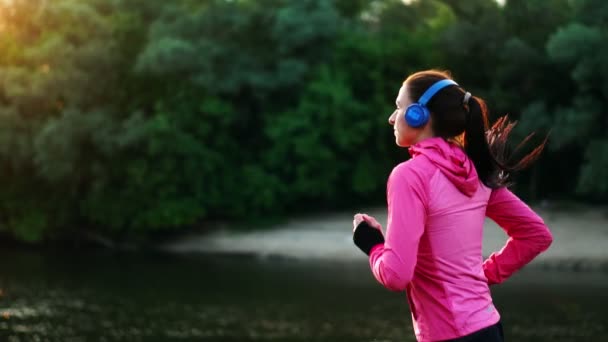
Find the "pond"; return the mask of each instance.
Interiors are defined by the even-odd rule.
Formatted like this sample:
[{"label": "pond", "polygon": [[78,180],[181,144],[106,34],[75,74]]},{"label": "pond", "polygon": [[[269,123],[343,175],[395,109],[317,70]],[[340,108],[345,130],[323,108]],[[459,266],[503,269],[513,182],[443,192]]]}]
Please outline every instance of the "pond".
[{"label": "pond", "polygon": [[[0,341],[57,341],[66,342],[89,341],[366,341],[415,341],[405,295],[387,291],[374,281],[364,259],[359,262],[300,261],[274,258],[262,259],[250,256],[227,256],[198,254],[116,253],[104,251],[71,253],[3,250],[0,254]],[[492,289],[496,307],[501,311],[507,341],[601,341],[608,337],[608,273],[570,273],[530,268],[522,271],[507,282]]]}]

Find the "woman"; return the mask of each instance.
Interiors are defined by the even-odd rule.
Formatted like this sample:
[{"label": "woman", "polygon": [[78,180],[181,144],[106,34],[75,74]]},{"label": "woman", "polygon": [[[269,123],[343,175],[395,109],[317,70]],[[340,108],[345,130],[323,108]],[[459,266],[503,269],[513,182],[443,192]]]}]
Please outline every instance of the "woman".
[{"label": "woman", "polygon": [[[507,163],[505,154],[507,137],[513,126],[504,116],[489,130],[486,103],[461,88],[445,72],[430,70],[416,73],[408,77],[400,89],[396,101],[396,109],[388,119],[393,127],[397,146],[409,148],[411,159],[396,166],[391,173],[387,185],[388,217],[385,235],[378,221],[367,214],[356,214],[353,221],[355,244],[368,254],[373,275],[383,285],[393,291],[406,291],[417,341],[504,341],[499,313],[493,305],[489,285],[502,282],[550,246],[553,237],[542,219],[506,187],[510,172],[521,169],[537,158],[543,147],[543,143],[517,163]],[[484,219],[486,215],[501,226],[510,237],[504,248],[482,261],[482,240]]]}]

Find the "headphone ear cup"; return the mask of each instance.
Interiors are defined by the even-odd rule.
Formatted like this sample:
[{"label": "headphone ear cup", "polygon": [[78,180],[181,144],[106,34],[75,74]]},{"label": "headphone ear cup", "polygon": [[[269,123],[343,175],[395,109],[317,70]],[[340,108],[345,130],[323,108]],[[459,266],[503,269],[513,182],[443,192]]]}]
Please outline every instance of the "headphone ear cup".
[{"label": "headphone ear cup", "polygon": [[405,119],[407,123],[410,127],[417,128],[424,126],[428,122],[430,114],[427,108],[417,103],[414,103],[407,107],[405,111]]}]

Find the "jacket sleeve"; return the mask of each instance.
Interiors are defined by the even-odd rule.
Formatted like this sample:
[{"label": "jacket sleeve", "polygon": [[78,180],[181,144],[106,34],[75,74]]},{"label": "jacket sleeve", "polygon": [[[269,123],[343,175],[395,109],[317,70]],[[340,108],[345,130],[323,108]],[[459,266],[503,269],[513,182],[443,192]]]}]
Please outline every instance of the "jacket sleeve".
[{"label": "jacket sleeve", "polygon": [[504,229],[509,237],[504,247],[499,251],[492,254],[483,264],[483,269],[489,284],[501,283],[549,247],[553,239],[551,232],[540,217],[527,205],[505,187],[493,190],[488,203],[486,215]]},{"label": "jacket sleeve", "polygon": [[385,243],[376,245],[370,252],[370,265],[375,278],[384,286],[393,291],[403,291],[412,279],[417,260],[417,255],[420,238],[423,234],[426,221],[426,200],[427,196],[422,178],[405,163],[396,167],[390,175],[387,186],[388,218],[386,228]]}]

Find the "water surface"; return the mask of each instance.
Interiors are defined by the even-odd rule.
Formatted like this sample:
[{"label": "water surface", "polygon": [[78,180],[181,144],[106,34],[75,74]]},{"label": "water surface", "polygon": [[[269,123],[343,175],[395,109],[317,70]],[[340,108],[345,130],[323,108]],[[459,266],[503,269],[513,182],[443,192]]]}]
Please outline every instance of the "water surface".
[{"label": "water surface", "polygon": [[[365,259],[360,262],[330,262],[265,259],[243,256],[140,254],[96,252],[78,254],[5,250],[0,253],[0,341],[106,341],[414,341],[407,303],[403,294],[389,292],[378,285],[369,272]],[[502,315],[508,341],[603,341],[608,334],[608,275],[604,273],[577,273],[546,271],[531,268],[521,272],[504,284],[493,288],[494,303]]]}]

